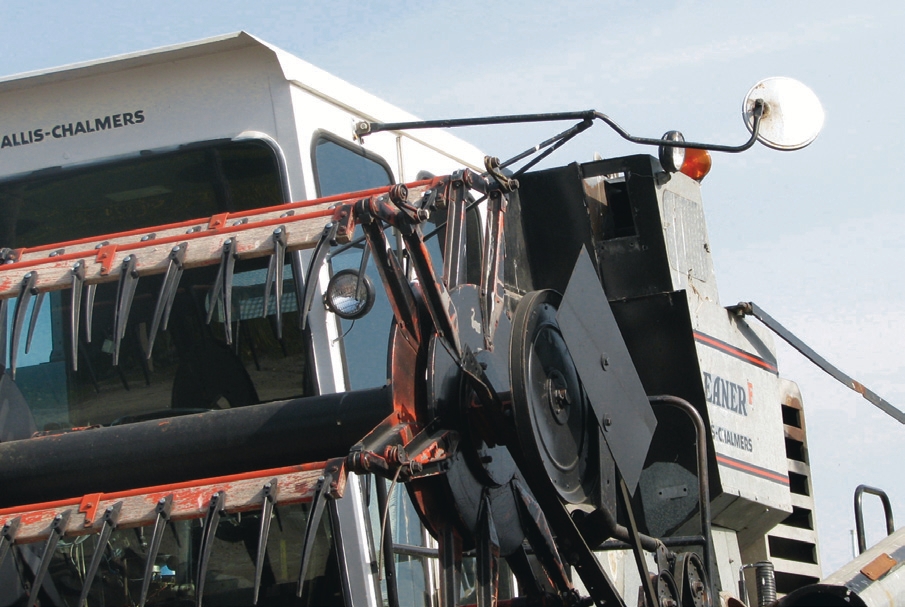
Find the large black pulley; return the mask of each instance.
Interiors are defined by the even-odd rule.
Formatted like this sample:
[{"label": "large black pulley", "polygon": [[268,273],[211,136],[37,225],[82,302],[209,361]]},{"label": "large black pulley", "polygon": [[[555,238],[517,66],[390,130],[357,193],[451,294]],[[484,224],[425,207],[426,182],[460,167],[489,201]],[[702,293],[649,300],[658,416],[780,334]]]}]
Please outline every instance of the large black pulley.
[{"label": "large black pulley", "polygon": [[[445,473],[414,484],[424,491],[429,491],[443,507],[422,518],[433,521],[433,527],[451,525],[460,531],[465,548],[474,547],[482,515],[495,522],[500,555],[507,556],[520,548],[525,538],[524,530],[518,522],[517,504],[513,484],[519,480],[519,471],[507,446],[502,443],[499,425],[493,414],[480,405],[460,364],[435,334],[431,339],[428,352],[427,391],[430,412],[438,426],[454,430],[458,438],[456,450],[448,456]],[[509,338],[509,320],[503,315],[495,333],[496,348],[492,352],[485,349],[482,325],[482,315],[478,288],[473,285],[460,285],[449,292],[458,314],[460,344],[474,352],[494,390],[504,392],[508,386],[508,353],[505,347]],[[489,503],[489,511],[481,512],[485,497]]]},{"label": "large black pulley", "polygon": [[557,322],[556,313],[562,297],[555,291],[544,290],[528,293],[519,303],[513,319],[510,358],[512,409],[519,451],[524,459],[523,472],[551,484],[563,500],[572,504],[593,503],[599,474],[597,463],[598,435],[597,425],[593,420],[589,402]]}]

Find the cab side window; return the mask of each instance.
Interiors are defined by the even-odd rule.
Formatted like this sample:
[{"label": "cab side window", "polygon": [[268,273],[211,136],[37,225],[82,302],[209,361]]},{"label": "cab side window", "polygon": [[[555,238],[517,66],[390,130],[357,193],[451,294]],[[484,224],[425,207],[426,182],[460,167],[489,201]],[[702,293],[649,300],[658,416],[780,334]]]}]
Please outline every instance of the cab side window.
[{"label": "cab side window", "polygon": [[[375,288],[376,296],[374,307],[366,316],[356,321],[341,321],[348,383],[351,390],[384,385],[387,380],[386,356],[392,312],[372,257],[366,272]],[[382,158],[361,148],[319,132],[315,139],[312,150],[318,196],[322,197],[392,185],[394,181],[389,166]],[[332,272],[340,270],[359,267],[364,244],[353,248],[331,258]],[[360,229],[356,228],[355,238],[361,235]],[[391,243],[396,240],[388,233],[388,239]]]},{"label": "cab side window", "polygon": [[390,185],[394,182],[391,170],[385,161],[378,156],[346,142],[325,134],[320,134],[316,136],[313,148],[313,157],[318,197],[323,197]]}]

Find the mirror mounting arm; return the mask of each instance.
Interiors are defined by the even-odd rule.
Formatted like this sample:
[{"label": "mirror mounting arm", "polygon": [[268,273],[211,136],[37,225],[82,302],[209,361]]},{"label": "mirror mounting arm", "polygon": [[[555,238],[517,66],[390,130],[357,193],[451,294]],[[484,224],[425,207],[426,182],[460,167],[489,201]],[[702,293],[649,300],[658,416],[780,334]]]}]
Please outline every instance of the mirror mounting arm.
[{"label": "mirror mounting arm", "polygon": [[749,139],[743,145],[731,146],[683,141],[666,141],[660,138],[650,138],[636,137],[630,134],[608,116],[595,110],[554,113],[513,115],[473,118],[387,123],[360,121],[355,125],[355,136],[359,139],[378,132],[410,130],[432,128],[447,128],[504,124],[511,124],[576,120],[584,121],[601,120],[623,138],[631,142],[644,145],[691,148],[732,153],[742,152],[752,147],[758,138],[760,124],[766,105],[764,99],[756,99],[754,103],[752,133]]},{"label": "mirror mounting arm", "polygon": [[604,122],[625,139],[636,144],[670,147],[692,148],[718,152],[737,153],[748,150],[756,143],[759,133],[761,120],[765,109],[765,101],[758,98],[754,103],[752,132],[750,138],[744,144],[737,146],[731,146],[684,141],[678,141],[637,137],[631,135],[606,115],[595,111],[594,117]]}]

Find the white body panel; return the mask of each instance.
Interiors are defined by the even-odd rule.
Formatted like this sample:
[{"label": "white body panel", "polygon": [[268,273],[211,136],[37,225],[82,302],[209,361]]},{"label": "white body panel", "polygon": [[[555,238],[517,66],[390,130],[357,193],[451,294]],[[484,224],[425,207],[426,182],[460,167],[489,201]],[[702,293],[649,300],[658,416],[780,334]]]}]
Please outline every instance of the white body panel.
[{"label": "white body panel", "polygon": [[723,494],[712,503],[713,524],[755,535],[764,533],[792,512],[784,441],[780,392],[772,334],[764,327],[734,316],[720,305],[698,184],[680,173],[672,176],[660,197],[659,208],[673,288],[686,294],[718,468]]}]

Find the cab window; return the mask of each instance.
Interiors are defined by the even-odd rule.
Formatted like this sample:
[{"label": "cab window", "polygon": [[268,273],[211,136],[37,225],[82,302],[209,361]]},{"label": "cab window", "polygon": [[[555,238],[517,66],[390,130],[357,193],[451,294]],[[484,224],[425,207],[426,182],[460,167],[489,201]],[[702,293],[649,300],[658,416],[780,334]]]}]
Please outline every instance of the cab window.
[{"label": "cab window", "polygon": [[325,133],[320,133],[315,137],[313,149],[313,161],[317,186],[318,197],[325,197],[343,193],[364,190],[389,185],[394,182],[391,170],[385,161],[378,156],[361,148]]},{"label": "cab window", "polygon": [[[376,290],[375,305],[368,315],[356,321],[341,321],[348,384],[352,390],[383,385],[387,382],[387,350],[392,313],[386,294],[372,258],[369,262],[366,272]],[[374,188],[391,185],[394,181],[387,163],[377,155],[320,132],[315,138],[313,148],[313,158],[319,197]],[[350,268],[359,269],[364,243],[330,258],[333,272]],[[396,241],[388,229],[387,238],[392,243]],[[356,228],[355,238],[361,237],[361,230]]]},{"label": "cab window", "polygon": [[[212,302],[209,293],[216,274],[216,266],[187,270],[181,279],[166,332],[159,332],[148,357],[149,331],[163,275],[140,277],[119,353],[119,365],[113,365],[113,329],[117,283],[98,284],[93,307],[87,309],[85,296],[78,338],[77,371],[71,359],[70,320],[70,291],[55,291],[44,298],[28,353],[24,334],[20,340],[15,381],[38,432],[53,432],[74,427],[123,423],[204,410],[243,406],[310,393],[306,349],[299,330],[292,274],[287,265],[282,311],[284,315],[282,340],[274,332],[275,301],[263,310],[263,297],[267,258],[236,262],[231,344],[226,342],[223,311],[218,306],[209,325],[205,321]],[[274,151],[266,143],[251,141],[215,141],[79,167],[50,169],[0,183],[0,247],[16,248],[37,246],[284,203],[283,180]],[[15,301],[9,301],[9,326]]]}]

